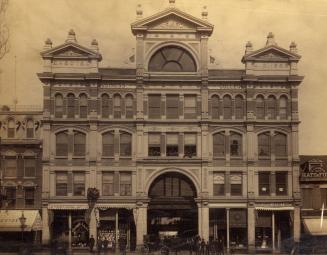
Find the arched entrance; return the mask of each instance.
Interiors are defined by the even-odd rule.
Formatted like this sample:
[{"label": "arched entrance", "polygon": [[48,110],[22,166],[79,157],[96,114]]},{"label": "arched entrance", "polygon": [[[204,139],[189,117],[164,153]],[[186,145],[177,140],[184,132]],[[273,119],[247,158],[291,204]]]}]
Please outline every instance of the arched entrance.
[{"label": "arched entrance", "polygon": [[169,236],[176,236],[182,238],[190,237],[198,234],[198,213],[195,199],[197,195],[196,189],[192,181],[186,176],[180,173],[172,172],[167,172],[157,177],[153,182],[150,187],[148,195],[150,199],[148,210],[148,234],[155,237],[162,239]]}]

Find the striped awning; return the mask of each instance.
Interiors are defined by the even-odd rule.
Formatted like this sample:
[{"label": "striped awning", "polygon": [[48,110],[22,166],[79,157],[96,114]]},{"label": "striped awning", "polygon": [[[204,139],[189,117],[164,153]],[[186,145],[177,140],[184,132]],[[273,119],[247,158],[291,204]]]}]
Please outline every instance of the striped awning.
[{"label": "striped awning", "polygon": [[85,210],[89,208],[88,204],[84,203],[78,204],[70,203],[51,203],[53,204],[48,204],[48,209],[53,210]]},{"label": "striped awning", "polygon": [[294,207],[290,206],[282,207],[276,207],[266,206],[268,207],[263,206],[259,206],[254,208],[257,210],[268,211],[287,211],[294,210]]},{"label": "striped awning", "polygon": [[113,208],[131,209],[136,208],[136,205],[134,204],[108,204],[100,203],[102,204],[97,204],[96,203],[95,208],[102,210]]}]

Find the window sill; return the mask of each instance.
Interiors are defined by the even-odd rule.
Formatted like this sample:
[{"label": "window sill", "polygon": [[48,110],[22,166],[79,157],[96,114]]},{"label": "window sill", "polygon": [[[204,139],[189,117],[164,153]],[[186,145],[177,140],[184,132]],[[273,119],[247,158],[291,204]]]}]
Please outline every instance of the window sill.
[{"label": "window sill", "polygon": [[72,159],[85,159],[85,156],[73,156]]},{"label": "window sill", "polygon": [[281,156],[277,157],[276,155],[275,160],[288,160],[288,157],[286,156]]},{"label": "window sill", "polygon": [[269,156],[259,156],[258,159],[261,160],[271,160],[271,157]]},{"label": "window sill", "polygon": [[231,155],[230,160],[241,160],[244,158],[241,156],[232,156]]},{"label": "window sill", "polygon": [[226,156],[214,156],[213,159],[216,160],[226,160]]},{"label": "window sill", "polygon": [[114,156],[103,156],[100,158],[105,159],[114,159]]},{"label": "window sill", "polygon": [[68,156],[55,156],[55,159],[68,159]]},{"label": "window sill", "polygon": [[131,161],[132,157],[133,156],[120,156],[119,159],[130,159]]}]

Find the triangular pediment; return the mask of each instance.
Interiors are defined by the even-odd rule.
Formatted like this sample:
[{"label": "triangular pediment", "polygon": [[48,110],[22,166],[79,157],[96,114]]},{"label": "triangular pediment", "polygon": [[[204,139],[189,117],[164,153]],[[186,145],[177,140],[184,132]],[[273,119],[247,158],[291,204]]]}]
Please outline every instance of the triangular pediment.
[{"label": "triangular pediment", "polygon": [[261,61],[259,60],[266,61],[297,61],[301,58],[298,54],[291,52],[276,45],[272,45],[250,53],[244,56],[242,60],[254,60]]},{"label": "triangular pediment", "polygon": [[63,58],[67,59],[72,58],[82,58],[80,59],[87,58],[94,58],[101,59],[101,55],[99,53],[80,45],[76,43],[69,42],[51,49],[42,52],[41,54],[43,58]]},{"label": "triangular pediment", "polygon": [[133,33],[139,30],[188,30],[201,31],[207,31],[210,35],[213,30],[213,25],[204,20],[195,17],[179,10],[175,8],[170,8],[151,16],[147,18],[142,19],[135,22],[131,25]]}]

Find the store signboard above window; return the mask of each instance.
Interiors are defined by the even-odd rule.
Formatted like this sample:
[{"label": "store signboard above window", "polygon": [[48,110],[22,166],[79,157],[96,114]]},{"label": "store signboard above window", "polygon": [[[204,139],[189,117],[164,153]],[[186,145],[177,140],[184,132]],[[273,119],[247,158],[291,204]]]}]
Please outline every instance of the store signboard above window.
[{"label": "store signboard above window", "polygon": [[327,170],[324,165],[322,160],[314,159],[313,159],[306,162],[301,165],[301,181],[316,181],[327,180]]}]

